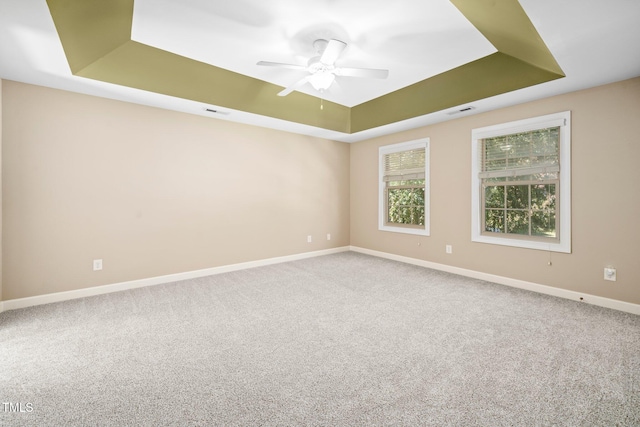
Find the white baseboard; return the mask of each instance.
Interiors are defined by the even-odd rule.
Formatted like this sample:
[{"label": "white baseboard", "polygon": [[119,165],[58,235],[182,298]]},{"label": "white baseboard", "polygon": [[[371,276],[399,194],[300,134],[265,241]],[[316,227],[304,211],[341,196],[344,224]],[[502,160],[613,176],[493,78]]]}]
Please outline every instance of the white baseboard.
[{"label": "white baseboard", "polygon": [[252,268],[299,260],[348,251],[352,251],[442,271],[540,293],[591,304],[634,314],[640,315],[640,305],[553,287],[506,277],[456,267],[354,246],[336,248],[247,262],[198,270],[94,287],[3,301],[0,301],[0,314],[4,311],[92,296],[191,279]]},{"label": "white baseboard", "polygon": [[121,291],[191,279],[252,268],[299,260],[326,255],[349,251],[350,247],[342,247],[260,260],[179,273],[94,287],[16,299],[0,301],[0,313],[4,311],[51,303]]},{"label": "white baseboard", "polygon": [[363,248],[355,246],[350,246],[350,250],[356,252],[438,270],[508,286],[567,299],[583,302],[594,305],[604,307],[634,314],[640,315],[640,305],[612,299],[591,295],[535,283],[461,268],[393,254]]}]

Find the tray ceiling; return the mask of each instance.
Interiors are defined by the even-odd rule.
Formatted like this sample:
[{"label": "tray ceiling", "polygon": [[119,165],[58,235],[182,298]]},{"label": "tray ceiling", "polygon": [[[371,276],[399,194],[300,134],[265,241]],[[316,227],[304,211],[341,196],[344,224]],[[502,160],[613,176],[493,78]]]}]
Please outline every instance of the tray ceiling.
[{"label": "tray ceiling", "polygon": [[[541,97],[640,75],[640,61],[628,51],[639,47],[640,33],[628,15],[640,9],[634,2],[570,2],[583,7],[574,11],[550,1],[484,0],[403,0],[396,2],[370,1],[365,9],[358,0],[330,0],[311,2],[277,0],[267,3],[254,0],[227,2],[196,0],[116,0],[108,2],[92,0],[48,0],[48,8],[31,0],[1,0],[4,40],[18,42],[12,46],[0,41],[0,77],[39,84],[231,120],[349,142],[456,117],[450,114],[472,105],[473,109],[461,114],[470,114]],[[316,38],[338,38],[348,44],[338,66],[390,69],[389,78],[385,81],[342,77],[322,96],[309,86],[286,97],[276,97],[278,91],[301,78],[299,71],[256,66],[258,60],[304,64],[313,53],[312,44]],[[597,73],[604,67],[578,71],[577,63],[586,62],[587,52],[568,51],[577,45],[601,50],[626,36],[627,46],[618,43],[606,53],[623,66],[615,71]],[[580,13],[584,22],[600,17],[600,28],[576,27],[578,34],[561,31],[558,19]],[[52,84],[51,74],[64,78]],[[615,18],[603,22],[604,12]],[[4,65],[16,59],[17,64]],[[600,34],[602,39],[590,40]]]}]

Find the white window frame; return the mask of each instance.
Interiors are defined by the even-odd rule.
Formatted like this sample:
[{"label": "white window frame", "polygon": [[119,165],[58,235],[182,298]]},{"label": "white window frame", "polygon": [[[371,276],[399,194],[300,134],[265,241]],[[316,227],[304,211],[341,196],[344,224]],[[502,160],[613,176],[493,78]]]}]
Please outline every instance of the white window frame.
[{"label": "white window frame", "polygon": [[[430,236],[430,179],[429,172],[430,156],[429,152],[430,142],[429,137],[416,140],[379,147],[379,190],[378,194],[379,208],[378,216],[379,218],[379,230],[385,231],[426,236]],[[385,170],[384,159],[385,155],[396,152],[413,150],[423,148],[425,151],[425,222],[424,227],[406,226],[408,227],[390,225],[385,222],[387,216],[385,198],[385,183],[383,178]]]},{"label": "white window frame", "polygon": [[[557,113],[475,129],[472,130],[472,172],[471,176],[472,194],[471,206],[472,214],[471,241],[476,242],[565,253],[571,253],[571,111]],[[559,220],[559,233],[557,241],[544,241],[529,239],[520,239],[511,234],[505,237],[482,234],[482,203],[480,171],[480,156],[482,156],[481,148],[483,139],[523,132],[538,130],[556,126],[560,126],[560,166],[558,192],[560,196],[558,208]]]}]

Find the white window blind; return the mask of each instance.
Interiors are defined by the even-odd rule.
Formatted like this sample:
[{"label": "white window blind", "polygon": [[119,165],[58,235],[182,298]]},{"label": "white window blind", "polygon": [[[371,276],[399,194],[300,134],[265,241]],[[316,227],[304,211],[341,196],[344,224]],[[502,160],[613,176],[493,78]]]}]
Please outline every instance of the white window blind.
[{"label": "white window blind", "polygon": [[559,136],[560,134],[559,127],[549,128],[483,139],[481,162],[479,175],[480,179],[511,177],[532,177],[536,175],[545,175],[549,177],[555,177],[560,170]]},{"label": "white window blind", "polygon": [[425,179],[425,148],[389,153],[384,156],[384,173],[383,180],[386,182],[398,181],[419,180]]}]

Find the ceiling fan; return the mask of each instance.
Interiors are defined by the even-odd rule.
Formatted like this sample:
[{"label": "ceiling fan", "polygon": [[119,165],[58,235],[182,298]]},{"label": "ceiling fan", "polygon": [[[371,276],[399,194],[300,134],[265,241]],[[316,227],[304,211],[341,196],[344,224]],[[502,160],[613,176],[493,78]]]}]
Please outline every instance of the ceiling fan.
[{"label": "ceiling fan", "polygon": [[334,81],[336,76],[357,77],[384,79],[388,77],[388,70],[380,69],[358,68],[350,68],[336,67],[335,63],[347,46],[347,44],[339,40],[333,39],[328,41],[324,39],[319,39],[314,41],[313,46],[317,53],[317,55],[308,60],[307,66],[291,64],[263,61],[259,61],[256,65],[265,66],[270,66],[305,71],[310,74],[278,93],[278,96],[285,96],[294,91],[309,83],[317,90],[321,92],[329,88]]}]

